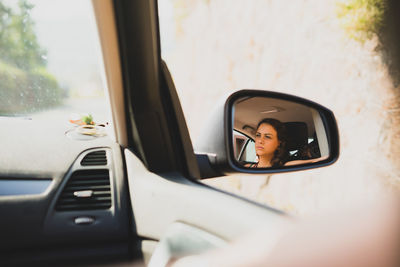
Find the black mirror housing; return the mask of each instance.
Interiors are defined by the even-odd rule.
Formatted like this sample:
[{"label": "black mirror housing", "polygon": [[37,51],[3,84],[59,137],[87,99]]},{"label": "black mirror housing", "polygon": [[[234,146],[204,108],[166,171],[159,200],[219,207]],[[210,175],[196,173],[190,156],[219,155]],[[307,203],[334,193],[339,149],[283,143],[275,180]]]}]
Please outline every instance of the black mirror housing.
[{"label": "black mirror housing", "polygon": [[[332,111],[312,101],[291,95],[281,93],[259,90],[240,90],[229,96],[225,102],[218,105],[208,121],[200,141],[195,147],[196,155],[199,165],[202,179],[237,173],[270,174],[303,170],[327,166],[333,164],[339,158],[339,135],[336,120]],[[276,162],[265,167],[260,166],[266,156],[267,145],[262,141],[257,141],[263,130],[257,128],[259,121],[264,119],[277,121],[284,126],[286,139],[282,138],[283,134],[272,131],[272,135],[280,135],[279,145],[285,145],[285,159],[278,165],[276,159],[270,162]],[[313,147],[313,153],[304,153],[302,147]],[[245,157],[249,158],[249,154],[253,162],[241,161]],[[264,138],[266,143],[271,141]]]}]

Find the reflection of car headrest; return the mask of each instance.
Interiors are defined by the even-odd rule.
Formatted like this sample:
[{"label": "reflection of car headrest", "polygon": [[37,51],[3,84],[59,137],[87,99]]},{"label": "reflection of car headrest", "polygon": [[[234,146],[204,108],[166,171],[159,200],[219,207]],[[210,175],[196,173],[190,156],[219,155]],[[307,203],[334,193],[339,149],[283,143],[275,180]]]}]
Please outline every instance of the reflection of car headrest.
[{"label": "reflection of car headrest", "polygon": [[307,145],[308,141],[308,133],[307,124],[304,122],[288,122],[284,123],[286,128],[288,140],[287,141],[287,149],[290,151],[301,149],[304,145]]}]

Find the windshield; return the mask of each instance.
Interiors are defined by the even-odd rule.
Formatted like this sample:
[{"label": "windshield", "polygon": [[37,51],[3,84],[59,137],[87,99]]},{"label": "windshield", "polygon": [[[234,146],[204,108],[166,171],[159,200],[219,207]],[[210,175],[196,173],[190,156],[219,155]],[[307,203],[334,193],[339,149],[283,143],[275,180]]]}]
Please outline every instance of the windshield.
[{"label": "windshield", "polygon": [[110,112],[103,84],[103,73],[100,48],[94,16],[90,0],[29,0],[12,1],[0,1],[0,118],[28,118],[33,120],[62,121],[73,121],[91,118],[96,123],[107,123],[110,119]]}]

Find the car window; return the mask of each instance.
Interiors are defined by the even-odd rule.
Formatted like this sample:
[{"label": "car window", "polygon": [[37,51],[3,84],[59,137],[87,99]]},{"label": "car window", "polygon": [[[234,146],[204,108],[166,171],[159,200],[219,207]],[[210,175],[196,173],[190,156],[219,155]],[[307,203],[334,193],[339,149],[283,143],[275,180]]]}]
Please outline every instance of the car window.
[{"label": "car window", "polygon": [[162,57],[168,65],[176,86],[194,146],[208,128],[207,119],[217,102],[224,101],[227,95],[239,89],[261,89],[286,93],[306,98],[326,106],[334,112],[338,122],[341,136],[341,158],[335,165],[314,170],[275,175],[271,177],[246,177],[242,175],[212,179],[212,185],[287,211],[304,214],[331,207],[349,199],[367,197],[396,184],[400,164],[393,156],[399,148],[398,135],[398,77],[389,57],[396,55],[385,49],[384,36],[378,32],[383,20],[381,7],[377,3],[382,1],[347,1],[331,0],[289,1],[274,0],[264,1],[194,0],[190,1],[170,0],[159,0],[159,11]]},{"label": "car window", "polygon": [[236,130],[233,130],[233,132],[234,154],[236,159],[239,159],[241,154],[249,139],[247,136]]},{"label": "car window", "polygon": [[101,124],[105,126],[110,122],[110,111],[105,92],[103,66],[94,15],[90,0],[34,0],[6,1],[0,2],[0,119],[6,123],[10,121],[17,121],[21,124],[28,120],[34,122],[37,127],[42,127],[41,122],[51,125],[58,124],[65,131],[84,124],[97,125]]},{"label": "car window", "polygon": [[254,140],[246,135],[236,130],[233,130],[234,146],[234,150],[235,160],[236,158],[239,162],[246,163],[255,163],[256,161],[256,155],[254,143]]},{"label": "car window", "polygon": [[257,158],[255,148],[255,144],[254,140],[250,139],[249,139],[245,146],[244,146],[241,154],[240,155],[239,160],[242,162],[256,163],[257,162]]}]

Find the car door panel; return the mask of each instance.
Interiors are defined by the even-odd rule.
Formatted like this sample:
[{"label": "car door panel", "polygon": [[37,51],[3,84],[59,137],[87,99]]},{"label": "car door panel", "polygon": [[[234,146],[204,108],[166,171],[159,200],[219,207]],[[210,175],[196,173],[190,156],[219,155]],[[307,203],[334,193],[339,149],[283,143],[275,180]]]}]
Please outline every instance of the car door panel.
[{"label": "car door panel", "polygon": [[154,252],[148,265],[150,267],[166,266],[170,261],[182,255],[203,253],[208,250],[222,247],[227,244],[225,241],[203,230],[180,222],[177,222],[170,225]]},{"label": "car door panel", "polygon": [[274,235],[274,226],[284,222],[289,219],[280,212],[238,197],[187,179],[178,173],[158,174],[149,172],[135,154],[126,149],[125,153],[128,181],[136,232],[141,238],[156,240],[160,240],[168,228],[175,222],[181,222],[203,230],[224,240],[229,241],[239,237],[253,229],[271,226],[271,239]]}]

